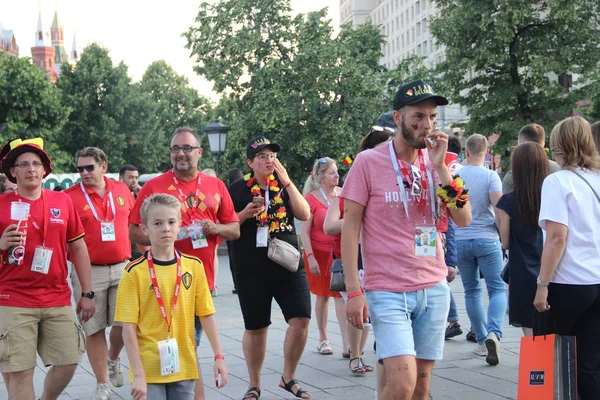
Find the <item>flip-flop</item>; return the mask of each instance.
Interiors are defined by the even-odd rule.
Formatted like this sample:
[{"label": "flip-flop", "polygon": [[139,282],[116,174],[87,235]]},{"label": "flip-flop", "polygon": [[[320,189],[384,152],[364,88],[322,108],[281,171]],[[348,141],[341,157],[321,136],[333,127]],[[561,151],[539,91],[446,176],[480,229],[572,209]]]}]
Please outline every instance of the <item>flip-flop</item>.
[{"label": "flip-flop", "polygon": [[331,355],[334,353],[333,352],[332,348],[331,348],[328,340],[324,340],[317,346],[317,350],[320,354],[325,355]]}]

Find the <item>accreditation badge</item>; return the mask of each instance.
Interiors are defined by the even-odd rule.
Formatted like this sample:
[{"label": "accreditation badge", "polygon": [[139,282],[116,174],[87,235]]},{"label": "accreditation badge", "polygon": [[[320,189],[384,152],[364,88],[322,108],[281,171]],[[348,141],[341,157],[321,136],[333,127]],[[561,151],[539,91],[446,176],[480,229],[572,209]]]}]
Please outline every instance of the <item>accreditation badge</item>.
[{"label": "accreditation badge", "polygon": [[114,222],[111,222],[101,221],[100,226],[101,224],[101,237],[103,242],[114,241],[116,240],[115,229]]},{"label": "accreditation badge", "polygon": [[268,236],[269,238],[268,231],[268,227],[266,224],[265,226],[261,226],[257,227],[256,243],[256,247],[267,247],[268,245]]},{"label": "accreditation badge", "polygon": [[170,375],[176,373],[180,371],[179,357],[178,352],[178,347],[176,339],[169,339],[167,340],[159,341],[158,346],[160,359],[161,371],[162,376]]},{"label": "accreditation badge", "polygon": [[436,256],[437,248],[437,231],[435,227],[415,227],[415,256],[427,257]]},{"label": "accreditation badge", "polygon": [[208,243],[205,234],[204,236],[202,225],[198,221],[194,221],[191,225],[188,226],[188,233],[191,240],[193,249],[198,249],[208,247]]},{"label": "accreditation badge", "polygon": [[48,274],[50,266],[52,255],[52,249],[42,246],[38,246],[35,250],[31,268],[31,271],[38,273],[44,274]]}]

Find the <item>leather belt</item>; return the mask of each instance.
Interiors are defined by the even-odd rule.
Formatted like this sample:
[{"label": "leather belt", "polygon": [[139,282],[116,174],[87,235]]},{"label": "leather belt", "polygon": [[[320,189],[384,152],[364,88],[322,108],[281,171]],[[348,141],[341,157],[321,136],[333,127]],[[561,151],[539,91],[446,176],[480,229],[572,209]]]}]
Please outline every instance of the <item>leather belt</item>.
[{"label": "leather belt", "polygon": [[125,263],[129,260],[123,260],[118,262],[110,264],[97,264],[91,263],[92,266],[99,267],[111,267],[120,264]]}]

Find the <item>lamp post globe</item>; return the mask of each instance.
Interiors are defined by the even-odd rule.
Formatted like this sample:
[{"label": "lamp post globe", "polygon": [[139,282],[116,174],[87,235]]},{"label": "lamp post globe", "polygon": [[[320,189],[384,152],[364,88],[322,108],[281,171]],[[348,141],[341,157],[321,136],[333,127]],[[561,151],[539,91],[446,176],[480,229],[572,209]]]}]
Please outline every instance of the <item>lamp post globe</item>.
[{"label": "lamp post globe", "polygon": [[216,166],[216,173],[219,177],[220,169],[220,159],[225,150],[227,138],[227,134],[231,129],[230,127],[224,124],[220,123],[217,116],[213,122],[203,127],[202,131],[206,133],[209,142],[210,150],[215,156]]}]

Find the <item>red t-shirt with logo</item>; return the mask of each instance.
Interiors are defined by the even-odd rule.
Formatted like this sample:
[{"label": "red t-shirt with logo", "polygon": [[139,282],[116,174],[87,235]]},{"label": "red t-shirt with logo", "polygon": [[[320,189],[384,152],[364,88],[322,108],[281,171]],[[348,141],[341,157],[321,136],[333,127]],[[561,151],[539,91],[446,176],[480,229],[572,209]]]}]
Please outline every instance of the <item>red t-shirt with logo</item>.
[{"label": "red t-shirt with logo", "polygon": [[[84,239],[88,249],[91,263],[99,265],[118,263],[131,258],[131,244],[129,238],[129,215],[134,206],[135,200],[126,184],[103,177],[107,187],[104,198],[87,186],[83,185],[96,212],[100,221],[95,218],[91,208],[79,184],[73,186],[65,191],[71,198],[82,222],[86,234]],[[114,222],[115,241],[102,241],[101,222]],[[116,215],[113,215],[109,193],[112,195]]]},{"label": "red t-shirt with logo", "polygon": [[[220,179],[199,173],[200,183],[197,177],[190,181],[185,181],[176,178],[172,169],[145,183],[138,195],[135,205],[130,215],[130,224],[141,225],[140,209],[145,199],[151,195],[157,193],[169,194],[179,199],[182,204],[181,208],[182,226],[188,226],[194,220],[210,220],[216,223],[226,224],[239,221],[230,196],[226,186]],[[197,257],[203,262],[210,290],[214,290],[214,264],[215,250],[219,238],[215,235],[207,235],[208,246],[200,249],[193,249],[191,238],[176,241],[175,246],[180,252]],[[183,205],[185,201],[189,206],[197,203],[197,207],[192,210]],[[194,201],[197,190],[198,192],[198,201]]]},{"label": "red t-shirt with logo", "polygon": [[[74,242],[84,236],[84,230],[70,197],[66,193],[43,190],[42,197],[34,201],[25,199],[12,192],[0,196],[0,232],[4,232],[8,226],[14,223],[10,217],[11,202],[16,201],[31,203],[26,238],[24,260],[22,265],[15,265],[5,264],[0,266],[0,306],[8,306],[34,308],[46,308],[64,306],[71,306],[71,292],[67,283],[67,243]],[[48,275],[31,271],[31,266],[36,247],[44,245],[53,251]],[[46,233],[44,242],[44,228]]]}]

